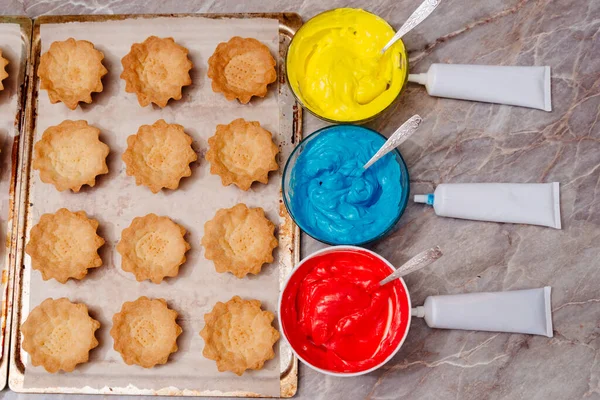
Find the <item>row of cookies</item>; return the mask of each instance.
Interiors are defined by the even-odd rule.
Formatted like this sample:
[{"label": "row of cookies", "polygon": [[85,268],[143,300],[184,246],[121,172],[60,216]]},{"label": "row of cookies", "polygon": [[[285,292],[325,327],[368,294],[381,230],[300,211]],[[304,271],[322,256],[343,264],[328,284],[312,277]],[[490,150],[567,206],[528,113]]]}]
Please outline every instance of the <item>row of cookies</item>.
[{"label": "row of cookies", "polygon": [[[123,68],[120,78],[126,82],[126,92],[136,94],[139,104],[144,107],[152,103],[164,108],[170,99],[178,100],[182,99],[182,87],[193,84],[189,71],[194,67],[188,56],[188,49],[178,44],[171,38],[159,38],[151,35],[143,42],[132,45],[129,53],[123,57],[121,61]],[[109,72],[102,62],[104,54],[88,41],[70,38],[65,41],[57,41],[52,43],[47,51],[41,56],[37,73],[40,80],[40,88],[47,91],[51,103],[62,102],[71,109],[75,109],[80,102],[92,103],[92,93],[103,91],[102,77]],[[212,81],[213,92],[222,93],[229,100],[237,99],[242,103],[248,103],[252,96],[264,97],[267,92],[267,86],[276,80],[276,63],[267,46],[253,38],[242,38],[235,36],[227,42],[220,43],[208,61],[208,76]]]},{"label": "row of cookies", "polygon": [[[216,361],[219,372],[230,371],[240,376],[248,369],[261,369],[266,361],[274,357],[273,347],[279,338],[279,333],[272,325],[274,314],[263,309],[259,300],[245,300],[235,296],[226,303],[217,302],[212,311],[204,315],[205,324],[199,335],[204,339],[203,357]],[[72,372],[78,364],[88,362],[90,351],[100,344],[94,334],[102,325],[89,315],[88,307],[81,303],[73,303],[66,298],[54,299],[49,298],[33,309],[21,328],[23,339],[22,347],[30,355],[33,366],[43,366],[50,374],[59,371]],[[179,313],[169,308],[165,299],[150,299],[144,296],[134,301],[124,303],[119,313],[113,316],[110,334],[114,342],[114,349],[119,352],[124,362],[129,365],[135,364],[147,368],[166,363],[170,355],[178,351],[177,340],[183,329],[176,321]]]},{"label": "row of cookies", "polygon": [[[52,214],[44,214],[30,232],[30,237],[25,250],[30,255],[32,268],[41,272],[43,280],[54,279],[61,283],[66,283],[68,279],[82,279],[88,274],[88,269],[100,267],[103,262],[97,251],[106,241],[97,234],[98,221],[87,217],[84,211],[72,212],[63,208]],[[272,252],[279,245],[274,233],[275,225],[267,219],[262,208],[250,208],[241,203],[231,208],[218,210],[214,218],[205,223],[202,241],[206,259],[213,261],[216,271],[220,273],[229,272],[241,279],[248,274],[258,274],[264,264],[273,262]],[[191,247],[184,237],[187,230],[165,216],[159,217],[153,213],[134,219],[129,227],[122,231],[121,239],[116,247],[122,258],[121,269],[135,275],[137,281],[149,280],[160,285],[164,278],[177,276],[181,265],[186,261],[186,253]]]},{"label": "row of cookies", "polygon": [[[99,139],[100,130],[82,120],[76,121],[66,120],[58,125],[47,128],[38,142],[34,146],[33,168],[40,171],[40,178],[43,182],[53,184],[58,191],[71,190],[77,193],[83,185],[95,186],[97,176],[108,173],[106,158],[110,151],[109,147]],[[190,176],[192,172],[188,164],[197,160],[197,156],[191,145],[193,141],[180,124],[170,124],[161,119],[151,125],[142,125],[136,134],[128,137],[127,142],[128,146],[121,159],[125,162],[127,175],[134,176],[137,185],[146,185],[154,194],[164,188],[177,189],[182,178]],[[226,186],[233,183],[243,190],[248,190],[254,181],[267,184],[269,172],[279,169],[276,157],[280,148],[273,142],[272,133],[261,127],[258,122],[237,119],[226,125],[217,125],[215,134],[208,140],[209,148],[205,156],[211,165],[210,172],[221,177],[222,184]]]}]

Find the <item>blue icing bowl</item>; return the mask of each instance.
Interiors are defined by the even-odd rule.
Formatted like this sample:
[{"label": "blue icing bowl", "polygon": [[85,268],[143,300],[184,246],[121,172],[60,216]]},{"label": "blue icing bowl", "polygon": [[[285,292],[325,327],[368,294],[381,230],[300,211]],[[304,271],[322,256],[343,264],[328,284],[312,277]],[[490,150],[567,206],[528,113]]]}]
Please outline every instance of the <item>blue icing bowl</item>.
[{"label": "blue icing bowl", "polygon": [[282,192],[285,205],[296,224],[305,232],[317,240],[332,245],[362,245],[379,239],[390,231],[402,215],[408,203],[410,185],[408,172],[404,159],[396,148],[365,171],[362,167],[388,139],[379,133],[365,127],[352,125],[334,125],[317,130],[302,140],[289,157],[283,172]]}]

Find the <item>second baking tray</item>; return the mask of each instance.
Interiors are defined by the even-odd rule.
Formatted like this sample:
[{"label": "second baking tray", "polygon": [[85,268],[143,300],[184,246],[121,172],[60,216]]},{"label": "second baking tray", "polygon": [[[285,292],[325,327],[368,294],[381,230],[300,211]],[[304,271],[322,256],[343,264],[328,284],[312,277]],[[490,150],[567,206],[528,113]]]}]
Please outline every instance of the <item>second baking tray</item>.
[{"label": "second baking tray", "polygon": [[[186,24],[209,24],[205,18],[215,19],[244,25],[243,20],[256,19],[274,20],[279,29],[278,48],[278,70],[279,81],[270,90],[275,92],[278,106],[278,127],[271,127],[281,150],[279,162],[281,167],[292,149],[301,138],[301,110],[296,103],[286,84],[283,69],[285,52],[293,34],[300,26],[302,22],[298,14],[281,14],[180,15],[102,16],[63,16],[41,17],[35,21],[32,45],[32,66],[29,72],[31,82],[28,95],[28,106],[25,135],[21,147],[22,161],[18,177],[20,184],[18,226],[19,241],[16,246],[21,250],[16,254],[15,283],[15,305],[13,315],[13,321],[9,384],[12,389],[19,392],[48,393],[125,394],[141,394],[195,396],[242,396],[246,397],[267,396],[291,397],[295,394],[297,386],[297,360],[292,354],[287,344],[282,340],[277,344],[279,365],[277,392],[265,390],[255,383],[252,391],[241,386],[229,374],[214,375],[215,387],[199,387],[194,383],[202,371],[192,366],[178,372],[176,376],[169,376],[173,371],[159,366],[149,372],[133,365],[123,373],[131,373],[131,376],[110,376],[110,367],[108,376],[94,376],[93,385],[88,385],[84,383],[94,369],[86,364],[74,371],[82,378],[79,384],[59,384],[65,381],[59,377],[55,379],[49,373],[46,377],[43,372],[35,379],[28,381],[28,368],[27,355],[21,348],[20,326],[25,320],[30,309],[29,298],[38,294],[31,292],[31,276],[38,271],[32,271],[28,258],[23,252],[31,226],[37,222],[32,216],[40,211],[34,211],[38,202],[54,202],[54,208],[58,209],[64,205],[54,195],[43,199],[35,195],[37,189],[33,190],[32,184],[41,185],[32,178],[38,173],[31,169],[31,155],[34,139],[40,137],[41,132],[36,132],[36,126],[38,110],[38,96],[46,96],[46,93],[38,93],[39,84],[35,75],[36,68],[42,49],[40,32],[45,25],[58,27],[62,24],[94,22],[100,33],[114,34],[115,29],[122,29],[122,34],[117,35],[115,40],[136,36],[136,26],[154,24],[158,36],[172,36],[168,34],[162,34],[161,29],[170,26],[175,30],[184,28]],[[278,235],[280,243],[275,263],[267,268],[266,274],[277,274],[274,278],[279,288],[299,258],[299,232],[297,227],[293,224],[282,203],[280,190],[274,191],[276,207],[267,211],[270,219],[279,221]],[[100,203],[106,199],[95,199],[97,206],[90,206],[84,201],[85,197],[77,197],[75,204],[87,205],[81,208],[100,220],[101,227],[113,224],[112,220],[103,219],[103,212],[119,214],[114,208],[122,207],[128,217],[143,215],[142,209],[149,207],[144,200],[153,201],[154,197],[134,198],[125,194],[120,202],[115,200],[113,210],[106,210]],[[182,316],[184,323],[190,324],[189,317],[196,322],[203,315],[193,308],[206,308],[207,303],[213,304],[222,298],[207,299],[201,296],[202,287],[193,289],[199,291],[186,304],[186,309]],[[113,260],[115,240],[107,240],[107,244],[101,253],[106,264],[108,259],[109,266],[103,266],[85,279],[93,279],[95,284],[102,285],[102,268],[111,268],[121,275],[120,266]],[[190,94],[186,97],[184,89],[184,99],[168,106],[155,119],[163,118],[167,119],[185,111],[181,102],[193,101],[194,94]],[[193,76],[194,84],[208,85],[205,66],[209,54],[202,54],[202,60],[193,60],[197,69]],[[194,268],[192,256],[184,266],[184,273],[167,283],[172,291],[182,290],[178,284],[183,284],[181,280],[189,279],[190,269]],[[228,201],[233,200],[246,202],[245,198],[233,188],[228,188],[223,196],[221,207],[232,206]],[[105,48],[101,48],[107,55],[109,74],[105,79],[117,81],[120,68]],[[130,301],[148,292],[157,289],[147,282],[140,286],[128,286],[132,292]],[[240,116],[249,120],[254,111],[260,115],[261,105],[268,104],[269,98],[242,109],[245,114]],[[170,198],[173,204],[163,206],[173,210],[184,206],[193,212],[193,207],[203,207],[203,203],[196,198],[193,205],[178,204],[176,199]],[[95,352],[103,352],[92,357],[93,361],[105,356],[112,344],[112,340],[104,340]],[[239,281],[229,280],[230,284],[242,290],[241,297],[250,297],[255,294],[259,300],[262,293],[254,293],[241,287]],[[70,119],[85,119],[86,113],[94,110],[92,105],[80,108]],[[180,350],[169,363],[175,363],[190,350],[188,342],[180,345]],[[249,198],[248,206],[261,205],[261,188]],[[205,163],[202,156],[207,145],[203,140],[196,144],[200,163]],[[261,274],[248,280],[248,287],[260,287]],[[269,185],[279,187],[281,169],[278,174],[271,175]],[[92,196],[100,190],[97,186],[86,192],[68,196]],[[110,228],[120,232],[126,225],[121,221]],[[94,100],[104,104],[111,99],[103,94]],[[61,294],[62,287],[55,285],[52,293],[57,297]],[[194,233],[192,248],[199,248],[198,235]],[[190,230],[185,218],[180,217],[174,219]],[[100,187],[110,184],[112,178],[107,177],[99,183]],[[193,185],[199,190],[211,191],[195,181]],[[205,175],[200,177],[200,181],[207,179],[218,179],[207,174],[204,166]],[[152,109],[139,109],[140,114],[151,113]],[[110,327],[109,323],[103,325],[104,337]],[[97,306],[90,304],[92,313],[99,312]],[[195,167],[192,177],[200,173],[199,167]],[[277,305],[269,304],[269,311],[275,311]],[[98,299],[98,302],[110,303],[111,299]],[[129,177],[129,184],[134,186],[133,178]],[[204,274],[217,274],[207,269]],[[79,283],[70,281],[68,285],[77,285]],[[255,375],[255,381],[260,382],[259,375]],[[115,385],[109,382],[128,382]],[[207,198],[207,204],[216,202]],[[61,103],[52,107],[65,107]],[[124,135],[136,133],[129,130]],[[188,335],[198,335],[195,330]],[[108,112],[105,118],[112,118]],[[166,195],[162,201],[169,201]],[[120,165],[113,160],[112,165]],[[124,193],[131,189],[123,188]],[[122,169],[117,174],[124,174]],[[45,203],[43,209],[49,208]],[[246,377],[252,379],[251,373]],[[147,190],[145,187],[136,190]],[[102,293],[107,296],[108,290]],[[126,94],[134,98],[134,94]],[[124,279],[132,278],[124,275]],[[181,384],[182,380],[189,383]]]},{"label": "second baking tray", "polygon": [[0,246],[1,294],[2,299],[0,323],[0,390],[4,388],[6,383],[9,360],[9,350],[13,288],[14,268],[17,235],[15,234],[16,212],[16,177],[19,166],[18,155],[23,121],[26,86],[26,73],[30,51],[32,24],[31,20],[24,16],[0,16],[0,46],[3,58],[7,59],[9,63],[5,68],[9,75],[2,81],[4,88],[0,93],[0,224],[0,240],[4,242],[4,246]]}]

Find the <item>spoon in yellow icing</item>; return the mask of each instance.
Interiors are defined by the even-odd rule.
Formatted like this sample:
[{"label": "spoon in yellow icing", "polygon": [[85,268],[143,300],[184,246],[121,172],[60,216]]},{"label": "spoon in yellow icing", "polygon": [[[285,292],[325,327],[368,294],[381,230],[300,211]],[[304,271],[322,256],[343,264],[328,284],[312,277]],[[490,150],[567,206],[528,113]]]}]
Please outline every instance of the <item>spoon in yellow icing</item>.
[{"label": "spoon in yellow icing", "polygon": [[440,0],[425,0],[413,13],[401,27],[388,43],[384,46],[381,52],[382,54],[386,52],[389,47],[390,47],[407,33],[413,29],[432,13],[435,8],[440,4]]}]

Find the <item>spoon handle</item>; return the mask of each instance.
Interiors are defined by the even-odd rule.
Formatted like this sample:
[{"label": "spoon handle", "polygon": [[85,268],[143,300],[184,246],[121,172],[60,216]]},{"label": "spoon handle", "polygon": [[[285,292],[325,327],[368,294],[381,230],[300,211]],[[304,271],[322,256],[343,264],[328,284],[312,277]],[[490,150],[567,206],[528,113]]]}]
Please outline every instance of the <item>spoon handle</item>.
[{"label": "spoon handle", "polygon": [[420,253],[411,259],[401,266],[394,272],[384,279],[379,282],[379,285],[384,285],[400,277],[402,277],[422,268],[429,265],[438,259],[443,255],[441,250],[439,246],[437,246]]},{"label": "spoon handle", "polygon": [[391,47],[393,44],[419,24],[427,17],[431,14],[431,13],[439,4],[441,0],[425,0],[413,13],[401,27],[391,40],[386,44],[382,50],[382,53],[385,53],[389,47]]},{"label": "spoon handle", "polygon": [[422,120],[422,118],[418,115],[414,115],[397,129],[377,152],[363,167],[363,169],[367,169],[373,164],[389,152],[398,146],[411,136],[415,132]]}]

